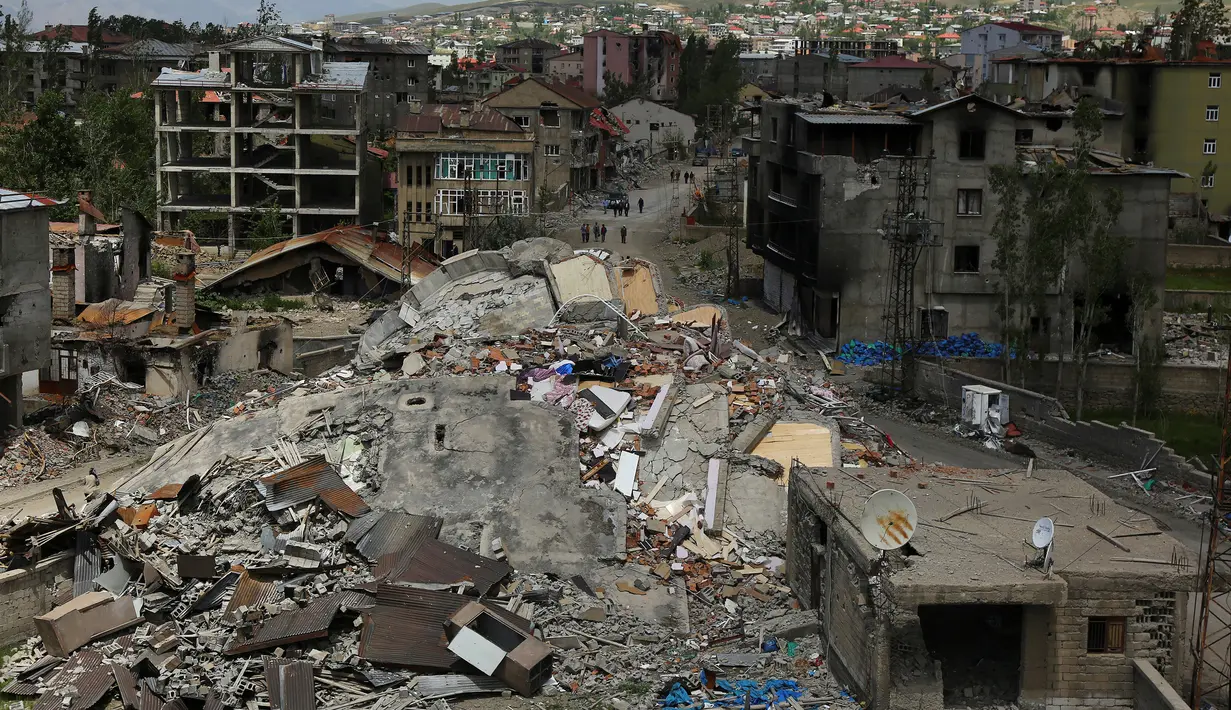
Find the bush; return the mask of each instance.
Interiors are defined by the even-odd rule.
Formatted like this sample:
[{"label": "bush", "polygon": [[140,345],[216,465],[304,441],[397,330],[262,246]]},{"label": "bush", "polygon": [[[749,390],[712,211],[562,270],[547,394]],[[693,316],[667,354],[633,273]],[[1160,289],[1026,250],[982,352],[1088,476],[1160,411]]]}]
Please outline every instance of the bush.
[{"label": "bush", "polygon": [[171,263],[164,260],[154,259],[151,263],[151,275],[158,277],[168,279],[172,278],[174,267]]},{"label": "bush", "polygon": [[714,253],[708,250],[702,250],[697,257],[696,265],[701,269],[707,271],[716,269],[718,265]]}]

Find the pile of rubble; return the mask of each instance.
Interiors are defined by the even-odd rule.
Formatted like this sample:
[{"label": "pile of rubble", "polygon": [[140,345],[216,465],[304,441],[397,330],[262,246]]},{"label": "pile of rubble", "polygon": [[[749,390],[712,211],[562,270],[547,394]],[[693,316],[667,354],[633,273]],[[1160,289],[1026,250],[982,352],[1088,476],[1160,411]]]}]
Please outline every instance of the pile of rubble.
[{"label": "pile of rubble", "polygon": [[855,707],[859,704],[830,673],[816,640],[817,616],[801,609],[785,582],[785,486],[795,466],[879,467],[907,460],[888,438],[867,424],[825,372],[794,371],[789,357],[768,359],[731,337],[721,307],[680,308],[661,298],[654,314],[606,304],[597,320],[556,324],[557,281],[542,284],[531,271],[456,268],[438,293],[420,293],[373,323],[354,366],[249,392],[204,425],[160,447],[147,465],[112,493],[97,493],[78,512],[59,500],[56,515],[11,521],[0,533],[6,567],[24,567],[57,554],[74,556],[74,580],[57,592],[56,607],[34,620],[39,635],[6,662],[4,692],[38,699],[37,708],[88,708],[113,693],[125,707],[375,707],[400,710],[472,693],[577,694],[616,706]]},{"label": "pile of rubble", "polygon": [[1174,363],[1195,364],[1225,363],[1227,356],[1227,340],[1225,331],[1215,329],[1215,324],[1207,314],[1187,313],[1164,313],[1164,344],[1167,361]]}]

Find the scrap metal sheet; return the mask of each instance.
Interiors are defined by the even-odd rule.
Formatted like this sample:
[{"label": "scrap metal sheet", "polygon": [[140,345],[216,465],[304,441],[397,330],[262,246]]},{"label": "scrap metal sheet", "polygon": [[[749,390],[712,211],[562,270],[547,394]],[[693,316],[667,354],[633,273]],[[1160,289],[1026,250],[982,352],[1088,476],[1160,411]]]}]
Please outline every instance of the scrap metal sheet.
[{"label": "scrap metal sheet", "polygon": [[274,710],[313,710],[316,706],[312,663],[308,661],[292,660],[270,657],[264,657],[264,670],[270,707]]},{"label": "scrap metal sheet", "polygon": [[397,511],[391,511],[380,514],[380,519],[373,524],[368,531],[354,541],[356,550],[370,561],[376,561],[387,554],[401,556],[414,553],[425,540],[437,538],[443,523],[443,519],[430,516],[411,515]]},{"label": "scrap metal sheet", "polygon": [[94,580],[102,574],[102,554],[94,534],[86,530],[78,530],[76,536],[76,552],[74,562],[73,593],[74,598],[94,591]]},{"label": "scrap metal sheet", "polygon": [[263,477],[259,480],[268,492],[266,507],[269,511],[274,512],[310,501],[318,497],[333,510],[354,518],[368,514],[371,510],[364,500],[344,482],[334,466],[326,461],[324,456],[320,455],[277,473]]},{"label": "scrap metal sheet", "polygon": [[416,689],[425,699],[444,698],[460,695],[486,693],[498,693],[509,688],[503,682],[495,678],[484,676],[453,674],[443,674],[439,675],[426,675],[418,678]]},{"label": "scrap metal sheet", "polygon": [[285,595],[279,584],[275,582],[267,582],[258,580],[251,576],[245,570],[240,576],[230,600],[226,608],[226,614],[230,614],[241,606],[251,608],[263,606],[264,604],[281,600]]},{"label": "scrap metal sheet", "polygon": [[503,561],[487,558],[435,539],[426,539],[411,553],[400,557],[395,563],[389,564],[387,558],[382,558],[381,565],[389,570],[384,580],[389,582],[454,584],[461,582],[472,582],[476,593],[481,596],[486,595],[492,588],[512,572],[512,567]]},{"label": "scrap metal sheet", "polygon": [[[93,651],[80,651],[75,653],[47,685],[47,689],[34,704],[33,710],[86,710],[94,706],[116,683],[110,666],[105,664],[103,654]],[[74,690],[69,702],[65,704],[65,697],[60,694],[61,690],[66,690],[71,686]]]},{"label": "scrap metal sheet", "polygon": [[224,655],[235,655],[328,636],[329,627],[340,607],[350,604],[366,603],[366,597],[357,593],[344,591],[320,597],[298,610],[283,612],[265,621],[256,631],[251,638],[245,639],[236,638],[235,643],[224,651]]}]

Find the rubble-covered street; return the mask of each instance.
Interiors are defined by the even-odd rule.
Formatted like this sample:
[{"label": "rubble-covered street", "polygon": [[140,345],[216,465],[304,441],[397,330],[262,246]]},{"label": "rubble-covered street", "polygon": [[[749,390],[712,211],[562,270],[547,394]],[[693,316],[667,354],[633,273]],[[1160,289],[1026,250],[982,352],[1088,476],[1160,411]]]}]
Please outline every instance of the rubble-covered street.
[{"label": "rubble-covered street", "polygon": [[[109,697],[126,707],[423,707],[474,694],[510,692],[609,707],[855,707],[859,702],[832,676],[818,645],[815,614],[801,610],[785,582],[786,483],[792,460],[808,466],[901,464],[908,461],[880,432],[859,423],[839,386],[775,353],[772,362],[731,336],[726,311],[710,304],[684,309],[664,293],[653,262],[574,254],[563,243],[542,241],[452,259],[369,327],[355,361],[315,377],[268,382],[220,409],[205,394],[181,404],[105,415],[158,433],[163,442],[144,466],[112,492],[100,487],[82,507],[58,501],[55,514],[15,518],[3,529],[3,565],[15,570],[65,554],[73,559],[72,578],[54,590],[56,604],[34,622],[34,635],[6,658],[4,693],[34,701],[37,708],[89,708]],[[97,408],[137,398],[100,387]]]}]

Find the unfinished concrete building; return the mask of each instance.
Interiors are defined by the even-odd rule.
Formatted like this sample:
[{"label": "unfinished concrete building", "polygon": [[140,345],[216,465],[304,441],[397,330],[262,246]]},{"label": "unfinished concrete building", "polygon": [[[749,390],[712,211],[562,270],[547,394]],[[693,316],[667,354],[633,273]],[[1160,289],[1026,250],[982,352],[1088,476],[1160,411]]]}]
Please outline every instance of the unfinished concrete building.
[{"label": "unfinished concrete building", "polygon": [[230,247],[262,210],[277,208],[290,221],[290,231],[296,235],[348,223],[367,223],[380,217],[380,167],[367,157],[365,100],[368,65],[360,62],[326,62],[322,49],[285,38],[266,36],[224,44],[210,53],[209,68],[195,72],[164,70],[152,83],[156,105],[158,195],[160,229],[176,229],[188,214],[226,215]]},{"label": "unfinished concrete building", "polygon": [[[768,101],[763,103],[759,137],[745,140],[750,156],[747,217],[749,247],[765,258],[764,300],[811,333],[838,340],[875,340],[885,337],[884,310],[890,250],[879,232],[897,203],[900,155],[934,156],[918,173],[927,173],[927,216],[940,232],[940,245],[924,250],[915,273],[916,332],[922,337],[943,338],[952,333],[977,332],[990,341],[998,338],[996,242],[990,233],[999,205],[989,183],[994,167],[1071,159],[1072,113],[1027,114],[973,95],[932,105],[895,103],[878,110],[849,106],[823,106],[821,101]],[[1129,163],[1114,152],[1120,134],[1109,118],[1106,135],[1095,144],[1089,170],[1096,190],[1120,189],[1124,205],[1114,229],[1131,242],[1124,273],[1148,275],[1162,300],[1170,189],[1176,171]],[[1126,283],[1117,292],[1102,342],[1130,348]],[[1063,329],[1048,320],[1030,323],[1034,336],[1055,345]],[[1161,330],[1161,308],[1155,308],[1147,320],[1147,333]],[[1080,279],[1082,266],[1074,260],[1071,274]]]},{"label": "unfinished concrete building", "polygon": [[[1178,701],[1191,670],[1187,616],[1196,560],[1185,559],[1184,547],[1148,517],[1121,507],[1067,471],[1034,471],[1032,475],[989,471],[865,468],[856,476],[839,470],[795,468],[791,474],[788,504],[788,581],[800,602],[816,612],[827,665],[873,710],[1015,705],[1025,708],[1161,708]],[[868,542],[865,504],[872,491],[898,490],[912,500],[917,515],[910,542],[896,550],[882,551]],[[1032,544],[1032,525],[1040,516],[1051,516],[1055,528],[1049,575],[1043,570],[1045,552]]]},{"label": "unfinished concrete building", "polygon": [[49,357],[50,326],[52,318],[49,286],[48,209],[57,203],[52,199],[0,188],[0,438],[22,428],[22,373],[40,369]]}]

